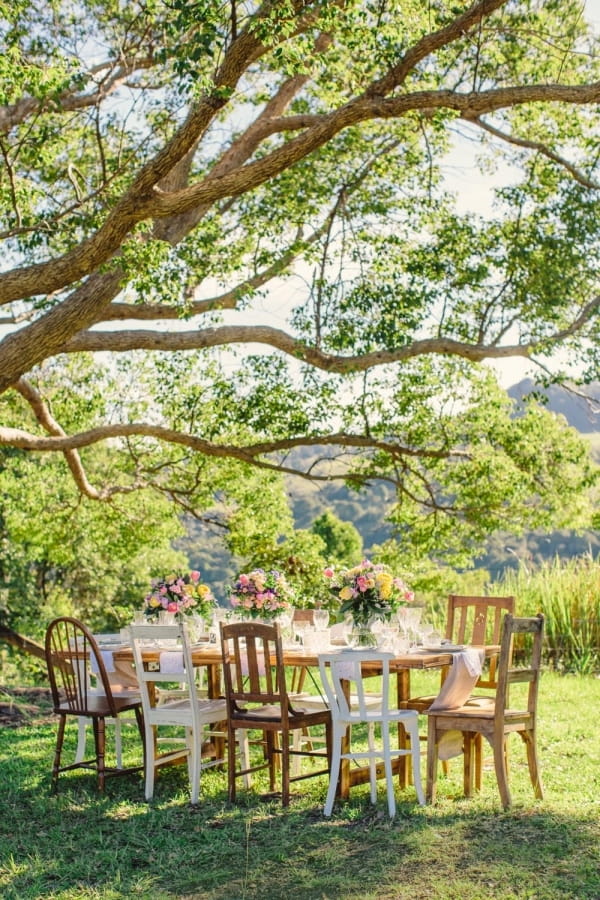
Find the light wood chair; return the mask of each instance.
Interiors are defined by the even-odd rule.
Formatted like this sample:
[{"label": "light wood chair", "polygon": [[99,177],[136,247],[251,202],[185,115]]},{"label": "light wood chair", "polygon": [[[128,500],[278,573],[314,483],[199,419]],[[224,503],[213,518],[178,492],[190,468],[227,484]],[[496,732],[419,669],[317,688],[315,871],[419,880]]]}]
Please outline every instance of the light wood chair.
[{"label": "light wood chair", "polygon": [[[270,790],[275,792],[277,771],[280,767],[282,804],[286,807],[290,803],[290,783],[328,773],[331,750],[331,712],[327,709],[307,711],[293,702],[287,691],[281,638],[278,626],[248,622],[236,624],[221,624],[221,640],[225,694],[227,705],[228,746],[232,746],[233,734],[238,730],[262,732],[266,759],[246,768],[237,768],[235,755],[228,753],[228,793],[230,802],[235,802],[237,778],[268,767]],[[315,726],[325,727],[326,750],[294,749],[291,742],[294,731],[311,728]],[[291,772],[290,759],[297,756],[314,758],[326,765],[303,771],[297,774]]]},{"label": "light wood chair", "polygon": [[[493,706],[467,704],[457,710],[428,711],[427,799],[435,802],[439,740],[445,732],[456,730],[462,732],[464,751],[464,796],[472,796],[474,781],[474,751],[476,738],[481,737],[488,740],[493,750],[495,771],[502,803],[505,809],[512,805],[508,781],[508,769],[506,748],[508,735],[516,731],[525,743],[530,777],[536,797],[542,799],[543,793],[536,747],[537,701],[541,664],[544,618],[542,614],[529,618],[518,618],[506,613],[503,622],[497,672],[497,686]],[[517,683],[528,684],[525,708],[514,708],[510,703],[509,690]],[[519,648],[519,667],[514,667],[515,636],[526,636]],[[527,657],[527,662],[522,662],[522,657]]]},{"label": "light wood chair", "polygon": [[[335,653],[319,655],[320,675],[332,714],[333,730],[333,751],[329,787],[324,810],[325,817],[331,815],[336,793],[342,759],[368,762],[369,768],[371,802],[375,804],[377,795],[377,762],[383,763],[385,773],[389,816],[394,818],[396,810],[392,769],[392,757],[412,755],[414,782],[418,801],[421,805],[425,802],[420,780],[419,763],[418,716],[414,710],[389,709],[389,664],[394,654],[371,650],[349,650]],[[381,699],[377,706],[373,707],[372,698],[366,691],[362,675],[362,665],[376,664],[381,667]],[[363,723],[368,725],[367,734],[368,750],[349,749],[343,752],[342,747],[344,739],[349,732],[351,743],[354,735],[351,729]],[[401,722],[411,738],[412,748],[400,747],[391,749],[390,724],[396,727]],[[381,740],[376,740],[376,725]],[[344,691],[344,681],[348,686],[348,691]],[[349,691],[352,697],[349,702]]]},{"label": "light wood chair", "polygon": [[[54,708],[54,712],[60,717],[59,722],[52,775],[53,783],[56,788],[59,773],[76,768],[92,768],[96,770],[99,790],[104,792],[106,776],[124,774],[141,770],[141,766],[123,768],[119,758],[117,767],[107,767],[105,762],[106,740],[105,726],[107,721],[118,721],[120,716],[133,712],[144,747],[145,735],[142,714],[142,706],[139,694],[114,695],[99,647],[93,635],[83,623],[72,617],[61,617],[52,621],[46,630],[45,645],[45,654]],[[78,752],[73,763],[61,766],[61,760],[66,722],[69,715],[93,723],[95,758],[86,760]],[[98,687],[91,689],[89,674],[90,662],[97,673]]]},{"label": "light wood chair", "polygon": [[[515,596],[488,596],[451,594],[448,598],[445,638],[456,645],[499,645],[503,617],[505,613],[515,614]],[[487,694],[479,694],[472,696],[482,705],[493,704],[493,695],[489,693],[497,689],[497,679],[496,674],[498,654],[491,654],[486,660],[483,671],[475,686],[475,690],[487,690]],[[416,710],[421,715],[425,714],[437,696],[432,694],[412,697],[399,703],[400,708]],[[483,766],[482,743],[480,739],[476,743],[475,770],[478,790],[481,786]],[[440,673],[440,690],[446,678],[450,668],[444,666]],[[443,762],[444,771],[448,772],[448,762]],[[421,735],[421,740],[426,741],[426,735]]]}]

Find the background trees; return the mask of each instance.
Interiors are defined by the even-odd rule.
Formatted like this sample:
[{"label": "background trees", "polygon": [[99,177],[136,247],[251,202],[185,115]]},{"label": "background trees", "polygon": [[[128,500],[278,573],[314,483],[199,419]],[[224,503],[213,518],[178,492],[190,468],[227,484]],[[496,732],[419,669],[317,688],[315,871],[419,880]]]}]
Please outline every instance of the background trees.
[{"label": "background trees", "polygon": [[[483,361],[528,358],[556,377],[555,350],[568,374],[591,379],[598,372],[598,42],[588,33],[579,3],[493,0],[457,5],[406,0],[239,3],[181,0],[171,3],[16,2],[2,5],[4,54],[0,122],[0,236],[4,245],[0,290],[5,332],[0,344],[0,446],[20,454],[57,454],[76,485],[82,503],[117,508],[132,493],[162,495],[190,514],[216,518],[220,528],[239,506],[251,468],[270,475],[298,471],[327,483],[340,478],[356,487],[382,478],[398,497],[392,519],[405,547],[437,558],[466,560],[489,531],[586,522],[593,471],[584,447],[562,423],[531,405],[517,417]],[[463,134],[497,187],[486,210],[468,208],[460,186],[445,179],[446,154]],[[82,387],[96,394],[84,418],[70,416],[71,394]],[[83,369],[95,354],[93,382]],[[53,390],[56,375],[65,382],[62,396]],[[298,453],[300,447],[319,448],[315,456]]]}]

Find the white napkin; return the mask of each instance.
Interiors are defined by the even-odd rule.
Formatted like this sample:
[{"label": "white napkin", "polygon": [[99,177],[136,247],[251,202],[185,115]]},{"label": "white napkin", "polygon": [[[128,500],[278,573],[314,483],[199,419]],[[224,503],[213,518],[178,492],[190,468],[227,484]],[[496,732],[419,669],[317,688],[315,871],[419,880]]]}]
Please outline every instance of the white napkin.
[{"label": "white napkin", "polygon": [[184,672],[183,659],[183,653],[180,651],[161,651],[160,656],[160,669],[161,673],[172,674],[180,674]]},{"label": "white napkin", "polygon": [[[107,673],[115,671],[113,652],[109,650],[99,650]],[[92,653],[90,656],[90,666],[91,670],[95,675],[99,674],[98,666],[96,656]]]},{"label": "white napkin", "polygon": [[357,671],[355,663],[351,660],[342,660],[335,663],[335,668],[337,673],[340,678],[350,681],[356,681],[357,677]]},{"label": "white napkin", "polygon": [[437,697],[430,707],[431,711],[449,710],[459,708],[465,703],[478,679],[481,674],[484,657],[484,651],[476,648],[468,648],[453,655],[453,663]]},{"label": "white napkin", "polygon": [[[453,663],[438,695],[430,707],[430,711],[452,710],[463,706],[467,700],[482,671],[484,656],[484,651],[476,648],[468,648],[454,655]],[[453,729],[442,734],[438,746],[438,757],[442,760],[447,760],[463,753],[463,740],[461,732]]]}]

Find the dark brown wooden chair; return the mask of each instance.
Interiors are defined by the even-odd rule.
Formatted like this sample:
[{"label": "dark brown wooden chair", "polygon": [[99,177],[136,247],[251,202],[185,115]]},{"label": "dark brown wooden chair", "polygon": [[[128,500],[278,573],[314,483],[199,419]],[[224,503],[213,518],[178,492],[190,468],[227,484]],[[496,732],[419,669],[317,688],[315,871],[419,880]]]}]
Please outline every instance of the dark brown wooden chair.
[{"label": "dark brown wooden chair", "polygon": [[[94,636],[84,624],[72,617],[61,617],[52,621],[46,630],[45,653],[54,709],[59,718],[56,746],[52,775],[53,784],[56,788],[59,773],[76,768],[96,769],[99,791],[104,792],[106,777],[131,773],[142,769],[141,765],[127,768],[107,767],[105,763],[105,719],[115,719],[122,713],[134,711],[142,743],[144,749],[144,727],[140,695],[114,695],[102,656]],[[67,716],[86,717],[92,721],[94,734],[95,756],[93,760],[80,760],[61,767],[61,758]],[[90,687],[88,669],[92,661],[102,693]]]},{"label": "dark brown wooden chair", "polygon": [[[308,711],[294,704],[287,691],[279,626],[249,622],[234,624],[221,624],[221,637],[224,683],[228,717],[228,748],[235,747],[234,734],[239,730],[263,732],[265,759],[247,768],[237,768],[235,755],[228,751],[228,793],[230,802],[235,802],[237,778],[268,767],[271,792],[276,791],[276,771],[281,770],[281,792],[283,806],[290,805],[290,783],[319,775],[328,775],[331,758],[332,736],[331,712],[327,709]],[[324,726],[326,734],[326,750],[295,749],[291,746],[293,733],[298,729],[309,729],[315,726]],[[324,762],[325,766],[308,768],[297,774],[291,774],[290,757],[312,757]]]},{"label": "dark brown wooden chair", "polygon": [[[508,783],[508,769],[506,748],[508,735],[517,732],[525,743],[530,777],[536,798],[542,799],[543,793],[536,748],[537,702],[545,616],[541,614],[531,618],[518,618],[506,613],[503,622],[497,672],[497,687],[493,705],[480,706],[467,704],[459,709],[428,712],[427,799],[435,802],[439,740],[445,732],[456,730],[462,732],[464,752],[464,796],[473,796],[475,744],[477,738],[487,738],[493,750],[495,771],[502,803],[505,809],[511,805],[511,796]],[[518,708],[510,702],[509,690],[518,682],[528,685],[524,708]],[[516,636],[526,636],[519,644],[519,667],[513,665]]]}]

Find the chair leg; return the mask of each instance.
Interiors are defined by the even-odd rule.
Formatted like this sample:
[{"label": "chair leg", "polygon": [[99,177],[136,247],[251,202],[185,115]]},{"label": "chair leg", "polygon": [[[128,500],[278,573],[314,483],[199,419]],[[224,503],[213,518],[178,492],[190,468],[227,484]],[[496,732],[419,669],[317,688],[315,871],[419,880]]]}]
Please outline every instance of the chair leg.
[{"label": "chair leg", "polygon": [[52,773],[52,778],[53,788],[57,789],[58,777],[60,766],[61,756],[63,744],[66,721],[66,716],[60,716],[58,725],[54,759]]},{"label": "chair leg", "polygon": [[234,803],[236,796],[236,770],[235,747],[235,732],[232,728],[228,726],[228,739],[227,744],[228,748],[227,759],[228,783],[228,799],[230,803]]},{"label": "chair leg", "polygon": [[[410,784],[412,779],[411,772],[411,756],[402,754],[399,758],[399,784],[400,788],[404,789]],[[407,736],[407,730],[402,722],[398,722],[398,748],[402,750],[409,750],[409,739]]]},{"label": "chair leg", "polygon": [[420,755],[421,757],[418,718],[406,726],[410,737],[411,753],[413,780],[416,792],[418,802],[421,806],[425,804],[425,797],[423,792],[420,768]]},{"label": "chair leg", "polygon": [[541,779],[534,731],[524,731],[519,733],[526,746],[528,766],[531,782],[534,790],[534,794],[537,799],[543,799],[543,787]]},{"label": "chair leg", "polygon": [[494,747],[493,747],[495,771],[502,803],[504,809],[508,809],[511,805],[511,796],[508,781],[506,762],[506,734],[501,741],[494,741]]},{"label": "chair leg", "polygon": [[331,757],[329,783],[324,810],[324,814],[327,818],[331,815],[337,791],[341,762],[341,743],[343,733],[334,727],[331,743]]},{"label": "chair leg", "polygon": [[[241,729],[236,733],[240,762],[240,767],[244,770],[250,768],[250,754],[248,737],[246,731]],[[252,779],[250,773],[246,773],[243,777],[244,786],[249,789],[252,785]],[[233,748],[235,753],[235,745],[234,743]]]},{"label": "chair leg", "polygon": [[117,716],[114,720],[115,740],[115,751],[116,769],[123,769],[122,760],[122,724],[120,719]]},{"label": "chair leg", "polygon": [[103,793],[105,789],[105,743],[106,739],[105,728],[105,721],[103,717],[94,717],[93,720],[97,770],[99,791]]},{"label": "chair leg", "polygon": [[480,792],[482,788],[483,760],[483,737],[481,734],[477,734],[475,738],[475,791]]},{"label": "chair leg", "polygon": [[276,775],[277,763],[275,749],[277,745],[277,737],[273,732],[267,731],[266,734],[266,738],[267,756],[269,768],[269,779],[270,791],[273,792],[276,790]]},{"label": "chair leg", "polygon": [[463,788],[465,797],[472,798],[474,791],[475,760],[477,755],[476,748],[478,734],[463,732],[462,734],[463,740]]},{"label": "chair leg", "polygon": [[86,732],[87,718],[81,715],[78,719],[78,741],[74,761],[74,763],[80,763],[85,760],[86,742]]},{"label": "chair leg", "polygon": [[285,807],[289,805],[290,799],[290,754],[289,733],[282,733],[281,740],[281,768],[282,790],[282,805]]},{"label": "chair leg", "polygon": [[[381,724],[381,735],[384,763],[384,767],[386,783],[386,789],[388,805],[388,811],[390,818],[394,818],[396,813],[396,807],[394,791],[394,783],[391,760],[391,752],[389,728],[389,722]],[[370,761],[370,766],[374,766],[373,756]],[[368,729],[372,729],[372,724],[370,724]],[[370,750],[372,744],[370,740]],[[373,782],[371,786],[373,788]]]},{"label": "chair leg", "polygon": [[[371,803],[376,805],[377,797],[377,778],[375,752],[374,723],[368,723],[368,732],[369,764],[370,792]],[[388,730],[382,727],[382,744],[384,744],[385,737],[383,732]],[[387,734],[388,758],[389,760],[389,731]],[[386,780],[387,778],[387,767],[386,769]],[[389,801],[389,791],[388,793],[388,803]]]},{"label": "chair leg", "polygon": [[199,792],[201,769],[201,740],[194,741],[192,729],[186,729],[187,744],[189,749],[188,762],[188,769],[190,777],[190,784],[191,788],[190,795],[190,801],[191,805],[197,805],[199,798]]},{"label": "chair leg", "polygon": [[434,803],[436,798],[438,759],[438,745],[437,747],[438,735],[435,717],[430,715],[428,719],[427,761],[426,772],[426,800],[431,803]]}]

